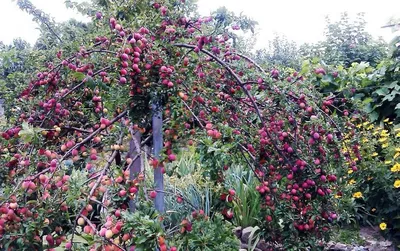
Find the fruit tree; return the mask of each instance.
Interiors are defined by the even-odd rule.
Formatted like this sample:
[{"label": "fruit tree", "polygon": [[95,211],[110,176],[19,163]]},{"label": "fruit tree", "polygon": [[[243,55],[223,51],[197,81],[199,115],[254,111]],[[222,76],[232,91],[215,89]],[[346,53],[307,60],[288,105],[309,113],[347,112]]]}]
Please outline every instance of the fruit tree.
[{"label": "fruit tree", "polygon": [[[143,201],[154,201],[154,206],[162,217],[166,216],[163,185],[166,163],[176,161],[178,152],[193,144],[204,158],[211,179],[218,183],[223,177],[224,166],[229,166],[234,161],[241,162],[257,176],[264,220],[261,225],[268,240],[284,243],[288,247],[301,243],[302,247],[322,247],[332,224],[337,217],[332,204],[333,195],[340,192],[336,186],[338,177],[349,169],[358,170],[352,159],[359,157],[357,141],[344,144],[343,138],[351,129],[350,117],[358,115],[343,108],[347,101],[333,97],[323,98],[312,87],[312,82],[328,73],[322,68],[305,68],[300,72],[281,72],[276,69],[265,70],[247,56],[237,52],[232,45],[230,35],[236,30],[249,28],[248,22],[241,17],[217,15],[199,18],[193,10],[193,4],[183,1],[125,1],[119,5],[95,4],[98,12],[93,12],[93,31],[76,50],[61,45],[53,60],[47,62],[44,69],[37,72],[15,102],[15,108],[0,142],[1,157],[0,246],[8,250],[51,249],[63,244],[66,249],[83,250],[77,236],[91,236],[87,249],[95,250],[101,247],[110,250],[177,250],[167,240],[174,237],[166,231],[154,238],[152,243],[143,243],[138,228],[127,228],[125,222]],[[236,191],[228,189],[221,196],[227,205],[222,211],[226,221],[233,217],[228,205]],[[148,161],[154,168],[154,186],[145,186],[144,161]],[[229,158],[215,158],[216,150],[229,145]],[[181,233],[192,232],[191,219],[182,219]]]}]

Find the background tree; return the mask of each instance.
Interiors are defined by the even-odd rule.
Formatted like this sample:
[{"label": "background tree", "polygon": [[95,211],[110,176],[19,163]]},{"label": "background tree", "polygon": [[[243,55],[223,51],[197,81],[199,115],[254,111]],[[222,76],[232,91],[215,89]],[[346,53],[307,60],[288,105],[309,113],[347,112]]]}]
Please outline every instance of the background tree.
[{"label": "background tree", "polygon": [[279,65],[299,70],[301,64],[301,60],[298,47],[294,41],[290,41],[284,36],[280,36],[276,34],[274,38],[270,42],[269,40],[269,45],[267,49],[261,49],[256,51],[254,56],[258,63],[270,65],[279,66]]},{"label": "background tree", "polygon": [[302,55],[306,57],[318,57],[325,61],[328,64],[338,65],[341,64],[346,67],[350,67],[352,63],[369,62],[372,66],[376,66],[387,54],[387,44],[381,39],[377,40],[373,39],[371,35],[365,31],[366,23],[363,12],[358,14],[355,20],[352,20],[347,13],[343,13],[340,20],[332,23],[328,16],[326,20],[325,40],[318,43],[310,47],[310,45],[301,46]]}]

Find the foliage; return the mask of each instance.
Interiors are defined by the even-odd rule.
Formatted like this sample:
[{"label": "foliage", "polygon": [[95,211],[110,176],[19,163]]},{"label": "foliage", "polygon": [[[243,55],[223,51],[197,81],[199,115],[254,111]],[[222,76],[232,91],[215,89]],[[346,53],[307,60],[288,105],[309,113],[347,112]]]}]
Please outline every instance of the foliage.
[{"label": "foliage", "polygon": [[[367,121],[359,121],[358,126],[358,132],[361,136],[358,148],[361,156],[355,157],[353,161],[357,164],[357,171],[350,170],[343,180],[343,189],[347,194],[355,203],[357,208],[362,206],[363,210],[356,212],[359,224],[369,224],[375,226],[385,223],[386,227],[382,231],[389,236],[399,241],[400,217],[400,206],[399,202],[400,196],[400,184],[396,185],[396,181],[400,180],[400,166],[399,162],[400,152],[400,129],[397,127],[393,127],[393,123],[386,119],[384,127],[376,126]],[[357,192],[361,193],[361,198],[354,198]]]},{"label": "foliage", "polygon": [[220,215],[215,215],[212,220],[206,216],[202,215],[198,215],[191,223],[192,231],[188,232],[184,231],[178,238],[176,246],[181,250],[225,250],[234,251],[238,250],[240,245],[239,240],[235,237],[233,233],[233,229],[232,225],[225,223]]},{"label": "foliage", "polygon": [[235,191],[232,202],[232,210],[233,216],[232,221],[235,226],[239,226],[243,228],[250,226],[257,226],[259,222],[261,209],[260,196],[259,192],[255,189],[258,182],[251,171],[247,171],[241,166],[237,166],[232,164],[229,168],[224,174],[225,179],[224,182],[226,188],[228,188],[228,192],[229,194],[229,189]]},{"label": "foliage", "polygon": [[132,214],[133,213],[124,212],[122,216],[125,223],[124,225],[124,229],[127,233],[132,232],[132,237],[129,238],[129,242],[135,245],[135,250],[154,250],[158,247],[159,237],[164,236],[163,230],[161,226],[160,221],[157,214],[154,209],[149,212],[144,212],[139,210]]},{"label": "foliage", "polygon": [[266,64],[270,66],[283,66],[295,69],[299,69],[300,67],[301,58],[297,44],[293,41],[289,41],[286,37],[280,36],[276,34],[272,41],[269,41],[269,45],[267,49],[256,50],[254,58],[261,64]]},{"label": "foliage", "polygon": [[318,57],[324,60],[328,64],[337,65],[341,65],[348,67],[355,63],[367,62],[374,66],[376,66],[386,55],[386,44],[381,40],[374,40],[371,35],[365,31],[366,25],[363,13],[358,13],[356,19],[352,21],[347,13],[343,13],[339,21],[332,23],[328,17],[326,18],[325,40],[315,45],[305,45],[300,48],[302,55],[309,58]]},{"label": "foliage", "polygon": [[365,240],[361,237],[359,233],[359,229],[354,229],[356,230],[350,229],[338,229],[336,234],[334,235],[333,240],[336,242],[351,245],[356,245],[361,246],[365,245]]}]

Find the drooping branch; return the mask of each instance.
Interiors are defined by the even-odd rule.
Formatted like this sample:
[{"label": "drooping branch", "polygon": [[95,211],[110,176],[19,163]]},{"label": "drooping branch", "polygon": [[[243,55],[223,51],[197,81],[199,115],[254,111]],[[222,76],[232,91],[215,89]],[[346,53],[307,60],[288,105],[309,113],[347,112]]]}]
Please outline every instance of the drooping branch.
[{"label": "drooping branch", "polygon": [[68,150],[61,159],[60,162],[64,160],[71,155],[73,150],[76,149],[77,149],[89,141],[93,138],[98,134],[109,127],[122,118],[127,115],[127,111],[124,111],[118,115],[110,121],[110,122],[106,127],[102,128],[100,127],[95,131],[89,135],[84,139],[80,142]]},{"label": "drooping branch", "polygon": [[[72,88],[66,93],[61,97],[61,101],[63,99],[78,89],[87,82],[87,78],[86,78],[83,80],[77,85]],[[104,67],[104,68],[99,70],[94,73],[93,72],[93,77],[101,73],[102,72],[111,68],[109,65],[108,67]]]},{"label": "drooping branch", "polygon": [[[96,189],[99,185],[102,179],[106,173],[109,168],[116,157],[118,153],[118,150],[113,150],[112,154],[111,155],[108,159],[106,164],[103,168],[95,183],[92,187],[89,193],[88,197],[89,201],[90,199],[93,195]],[[77,222],[79,217],[81,217],[86,205],[85,206],[81,208],[80,212],[76,215],[73,229],[76,229]],[[123,137],[123,133],[121,132],[119,139],[117,143],[118,144],[122,144]],[[71,242],[72,244],[75,232],[75,231],[73,231],[71,239]],[[89,224],[89,221],[86,217],[85,222],[86,220]]]},{"label": "drooping branch", "polygon": [[59,35],[54,31],[53,27],[52,27],[55,23],[50,20],[49,15],[38,9],[28,0],[18,0],[17,3],[20,9],[25,11],[32,15],[37,19],[39,24],[44,24],[51,33],[62,43],[63,43],[63,41]]},{"label": "drooping branch", "polygon": [[[239,76],[235,73],[233,69],[223,61],[212,53],[211,52],[204,49],[199,50],[204,53],[213,59],[226,69],[232,76],[237,82],[238,84],[249,99],[252,104],[261,123],[262,127],[262,128],[266,128],[266,125],[264,119],[258,106],[254,99],[254,98],[246,88],[245,89],[244,83]],[[283,152],[279,148],[276,143],[272,141],[271,143],[280,156],[282,156],[286,163],[291,164],[291,162]],[[197,47],[195,45],[185,44],[174,44],[174,46],[184,48],[185,48],[193,49]],[[268,138],[273,139],[272,136],[268,130],[265,130],[266,134],[267,134]]]},{"label": "drooping branch", "polygon": [[[85,144],[102,131],[106,129],[127,114],[127,111],[124,111],[121,113],[112,120],[111,120],[109,125],[104,128],[99,127],[99,129],[98,129],[89,135],[79,143],[74,146],[67,152],[64,155],[59,161],[60,162],[61,162],[71,155],[73,150],[78,148]],[[0,206],[4,204],[10,197],[13,194],[17,191],[24,181],[30,181],[34,180],[40,176],[40,175],[45,173],[49,171],[50,169],[51,168],[46,168],[40,172],[30,178],[25,178],[20,181],[15,187],[13,191],[8,198],[6,198],[2,203],[1,201]]]}]

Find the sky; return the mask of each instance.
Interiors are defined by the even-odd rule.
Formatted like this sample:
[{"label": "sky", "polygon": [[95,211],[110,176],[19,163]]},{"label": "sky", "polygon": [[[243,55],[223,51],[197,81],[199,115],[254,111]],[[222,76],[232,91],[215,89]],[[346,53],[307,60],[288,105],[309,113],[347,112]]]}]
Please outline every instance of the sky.
[{"label": "sky", "polygon": [[[400,18],[400,0],[284,0],[198,0],[199,11],[202,15],[206,15],[219,7],[224,6],[238,14],[242,13],[259,22],[257,42],[256,47],[261,48],[267,46],[268,40],[272,39],[275,33],[285,36],[299,44],[306,42],[311,43],[317,42],[323,39],[323,32],[325,25],[325,18],[328,14],[332,20],[337,20],[342,12],[347,12],[352,16],[360,12],[364,12],[366,21],[368,22],[367,31],[376,37],[382,36],[386,41],[390,41],[394,36],[389,28],[383,29],[380,27],[386,24],[391,17],[395,17]],[[20,37],[33,44],[39,34],[37,26],[29,15],[19,9],[14,0],[0,0],[0,40],[7,44],[12,42],[13,38]],[[65,21],[72,17],[82,21],[86,19],[71,10],[65,9],[64,0],[31,0],[34,5],[54,17],[56,21]]]}]

